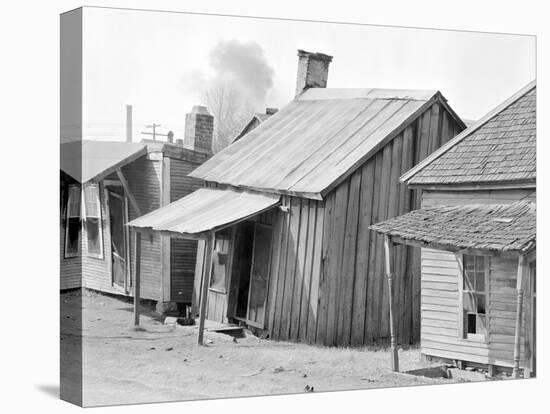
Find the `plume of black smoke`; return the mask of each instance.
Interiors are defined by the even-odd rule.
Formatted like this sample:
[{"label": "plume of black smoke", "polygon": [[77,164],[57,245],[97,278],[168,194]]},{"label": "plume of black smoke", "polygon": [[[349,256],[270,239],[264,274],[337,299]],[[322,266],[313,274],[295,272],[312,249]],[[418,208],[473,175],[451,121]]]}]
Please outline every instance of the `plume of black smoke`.
[{"label": "plume of black smoke", "polygon": [[274,70],[269,66],[261,46],[254,42],[242,43],[234,39],[218,43],[210,52],[210,66],[213,73],[212,77],[207,77],[201,72],[192,72],[186,77],[197,86],[202,84],[201,93],[206,104],[215,119],[215,126],[213,148],[215,153],[220,150],[231,143],[231,142],[251,118],[255,111],[262,111],[266,104],[266,97],[273,84]]},{"label": "plume of black smoke", "polygon": [[272,88],[274,72],[267,62],[263,50],[259,44],[253,42],[241,43],[236,40],[221,42],[210,52],[210,62],[211,66],[214,70],[218,82],[229,83],[234,86],[245,99],[249,100],[251,105],[255,107],[265,104],[265,99],[268,91]]}]

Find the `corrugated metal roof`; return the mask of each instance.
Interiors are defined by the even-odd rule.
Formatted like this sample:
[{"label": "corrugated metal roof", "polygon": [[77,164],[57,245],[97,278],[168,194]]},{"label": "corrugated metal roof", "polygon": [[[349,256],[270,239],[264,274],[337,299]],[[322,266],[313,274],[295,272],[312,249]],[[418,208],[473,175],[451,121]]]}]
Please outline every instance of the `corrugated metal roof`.
[{"label": "corrugated metal roof", "polygon": [[411,185],[485,184],[490,183],[528,183],[535,184],[536,174],[536,82],[531,82],[473,125],[454,138],[408,172],[401,179]]},{"label": "corrugated metal roof", "polygon": [[236,142],[223,150],[189,175],[209,181],[262,191],[295,194],[311,198],[322,198],[341,177],[351,173],[358,163],[363,162],[437,99],[445,100],[437,91],[420,91],[377,89],[337,89],[311,88],[287,105]]},{"label": "corrugated metal roof", "polygon": [[504,205],[468,205],[448,207],[432,207],[419,209],[403,215],[369,226],[372,230],[392,236],[398,236],[405,240],[411,240],[425,243],[436,248],[463,249],[472,249],[492,251],[515,251],[526,252],[536,245],[536,204],[526,200]]},{"label": "corrugated metal roof", "polygon": [[138,218],[130,222],[128,226],[176,234],[181,234],[196,237],[207,232],[215,231],[260,213],[278,204],[281,196],[272,194],[264,194],[228,189],[202,188],[170,204]]},{"label": "corrugated metal roof", "polygon": [[91,180],[98,180],[113,172],[117,168],[129,163],[143,155],[147,152],[146,145],[139,143],[115,142],[84,140],[81,142],[73,142],[61,144],[60,161],[60,169],[81,183],[85,183]]}]

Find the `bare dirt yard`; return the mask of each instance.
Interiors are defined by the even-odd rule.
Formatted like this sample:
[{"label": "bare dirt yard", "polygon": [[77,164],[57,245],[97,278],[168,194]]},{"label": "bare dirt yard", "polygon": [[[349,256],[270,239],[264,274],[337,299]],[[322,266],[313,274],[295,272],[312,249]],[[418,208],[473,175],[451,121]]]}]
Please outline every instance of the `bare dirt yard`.
[{"label": "bare dirt yard", "polygon": [[[198,327],[194,326],[164,325],[155,313],[144,309],[145,315],[141,316],[141,330],[133,329],[132,303],[91,292],[83,292],[81,298],[75,293],[62,294],[62,350],[66,353],[77,346],[79,306],[82,302],[83,336],[82,342],[83,358],[83,405],[89,406],[263,395],[270,394],[302,393],[311,388],[316,392],[457,382],[457,379],[431,378],[408,374],[403,372],[430,366],[420,361],[420,353],[417,347],[399,351],[401,374],[390,371],[390,350],[371,347],[359,348],[330,348],[260,339],[247,332],[245,338],[234,339],[228,335],[212,332],[205,332],[206,346],[197,346]],[[76,364],[69,364],[68,369],[78,369]]]}]

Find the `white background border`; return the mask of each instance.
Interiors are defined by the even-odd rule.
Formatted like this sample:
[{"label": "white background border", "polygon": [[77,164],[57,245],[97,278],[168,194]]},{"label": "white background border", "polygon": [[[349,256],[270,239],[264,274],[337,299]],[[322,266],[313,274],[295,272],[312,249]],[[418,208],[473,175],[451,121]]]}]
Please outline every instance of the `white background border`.
[{"label": "white background border", "polygon": [[[76,411],[76,407],[60,401],[45,390],[58,385],[59,356],[58,233],[59,97],[59,13],[81,6],[80,1],[11,1],[3,3],[1,15],[0,113],[2,117],[0,140],[2,144],[1,260],[0,273],[3,315],[0,335],[1,379],[2,383],[0,404],[5,412],[19,411],[60,412]],[[525,0],[512,2],[463,0],[452,2],[423,0],[374,2],[337,0],[323,4],[319,1],[271,1],[221,0],[171,1],[167,0],[97,1],[89,0],[85,5],[185,11],[421,27],[530,34],[537,34],[538,108],[538,236],[539,252],[546,251],[546,236],[542,228],[548,228],[548,219],[541,213],[546,208],[548,172],[543,159],[549,154],[548,113],[546,78],[550,48],[545,40],[549,35],[548,13],[543,2]],[[356,412],[468,412],[505,412],[540,411],[550,384],[545,377],[548,371],[547,354],[542,328],[549,305],[544,303],[547,262],[538,260],[539,306],[538,312],[539,366],[538,378],[534,380],[497,382],[311,394],[287,396],[144,405],[96,409],[100,411],[131,412],[217,412],[232,413],[298,411],[332,413],[345,410]]]}]

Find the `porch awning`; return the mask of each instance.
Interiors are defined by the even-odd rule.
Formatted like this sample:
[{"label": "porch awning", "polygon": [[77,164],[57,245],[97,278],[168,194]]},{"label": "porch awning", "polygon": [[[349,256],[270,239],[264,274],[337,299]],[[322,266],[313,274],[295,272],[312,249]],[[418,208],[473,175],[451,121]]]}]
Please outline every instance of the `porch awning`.
[{"label": "porch awning", "polygon": [[536,210],[535,203],[527,201],[520,201],[512,204],[478,205],[469,205],[446,207],[427,207],[372,225],[370,229],[392,237],[396,241],[408,244],[416,242],[423,246],[453,251],[470,249],[494,252],[514,252],[525,253],[533,249],[536,245]]},{"label": "porch awning", "polygon": [[279,203],[281,196],[276,194],[256,193],[228,189],[202,188],[168,205],[140,217],[127,224],[131,227],[150,230],[192,238],[199,238],[205,236],[208,232],[216,231],[266,211]]}]

